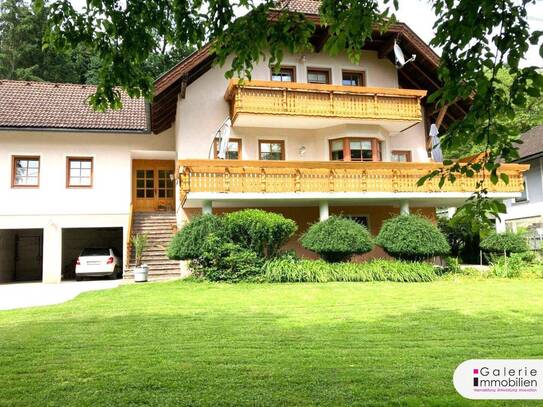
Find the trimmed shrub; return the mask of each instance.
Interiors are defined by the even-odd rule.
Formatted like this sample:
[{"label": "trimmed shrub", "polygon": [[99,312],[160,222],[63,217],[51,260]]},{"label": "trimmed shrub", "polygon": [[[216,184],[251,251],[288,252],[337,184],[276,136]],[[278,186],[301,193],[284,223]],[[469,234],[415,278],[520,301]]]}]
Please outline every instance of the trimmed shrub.
[{"label": "trimmed shrub", "polygon": [[207,237],[212,233],[221,233],[224,223],[222,218],[214,215],[207,214],[195,217],[186,224],[173,238],[167,251],[167,255],[170,259],[179,260],[194,260],[199,258],[203,252],[203,245]]},{"label": "trimmed shrub", "polygon": [[318,254],[325,260],[329,262],[339,262],[348,260],[353,254],[363,254],[372,250],[373,246],[373,241],[371,236],[365,227],[348,218],[333,216],[326,220],[313,224],[302,237],[300,241],[303,247]]},{"label": "trimmed shrub", "polygon": [[286,258],[271,260],[264,265],[264,280],[270,282],[365,282],[382,281],[405,282],[424,282],[433,281],[437,276],[435,268],[429,263],[386,260],[374,260],[363,263],[328,263],[322,260],[295,260]]},{"label": "trimmed shrub", "polygon": [[488,252],[507,254],[524,252],[529,250],[529,248],[525,238],[521,235],[516,233],[510,232],[500,233],[494,232],[482,240],[480,245],[482,249]]},{"label": "trimmed shrub", "polygon": [[280,214],[272,213],[257,209],[247,209],[225,215],[225,229],[230,239],[235,243],[243,247],[251,250],[263,257],[272,257],[276,255],[281,247],[293,236],[297,229],[296,223],[292,220],[286,218]]},{"label": "trimmed shrub", "polygon": [[262,272],[263,260],[253,251],[242,247],[234,243],[225,240],[219,236],[211,233],[204,241],[202,248],[202,252],[199,258],[191,263],[191,267],[196,274],[211,281],[218,281],[237,282],[254,278]]},{"label": "trimmed shrub", "polygon": [[420,216],[414,215],[400,215],[385,221],[375,242],[384,249],[387,253],[396,258],[407,260],[423,260],[433,256],[449,254],[450,248],[446,239],[436,226],[429,220]]}]

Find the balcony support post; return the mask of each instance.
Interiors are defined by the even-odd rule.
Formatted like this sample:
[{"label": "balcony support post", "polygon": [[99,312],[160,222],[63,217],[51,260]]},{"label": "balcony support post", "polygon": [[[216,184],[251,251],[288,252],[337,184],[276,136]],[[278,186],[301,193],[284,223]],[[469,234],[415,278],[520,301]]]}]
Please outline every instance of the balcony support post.
[{"label": "balcony support post", "polygon": [[327,220],[329,217],[329,205],[327,201],[320,201],[319,204],[319,219],[321,222]]},{"label": "balcony support post", "polygon": [[208,214],[212,214],[212,201],[210,200],[204,200],[202,204],[202,214],[204,215]]},{"label": "balcony support post", "polygon": [[405,200],[402,200],[400,203],[400,214],[403,215],[409,215],[410,213],[410,208],[409,201]]}]

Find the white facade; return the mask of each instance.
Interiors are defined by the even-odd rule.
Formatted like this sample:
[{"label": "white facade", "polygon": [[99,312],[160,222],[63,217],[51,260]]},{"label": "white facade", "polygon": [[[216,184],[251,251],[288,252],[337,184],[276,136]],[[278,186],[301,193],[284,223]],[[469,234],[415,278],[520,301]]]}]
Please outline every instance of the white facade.
[{"label": "white facade", "polygon": [[[43,282],[59,282],[61,278],[62,240],[62,228],[122,228],[125,234],[122,247],[126,247],[127,230],[132,193],[132,159],[175,159],[175,141],[171,130],[159,135],[140,133],[50,131],[23,131],[5,130],[0,132],[0,197],[0,230],[25,229],[43,229]],[[12,160],[14,156],[34,156],[40,158],[40,183],[39,187],[23,188],[12,186]],[[89,188],[68,188],[66,184],[67,157],[85,157],[93,159],[93,185]],[[0,259],[2,255],[2,248],[11,251],[11,247],[3,247],[0,235]]]}]

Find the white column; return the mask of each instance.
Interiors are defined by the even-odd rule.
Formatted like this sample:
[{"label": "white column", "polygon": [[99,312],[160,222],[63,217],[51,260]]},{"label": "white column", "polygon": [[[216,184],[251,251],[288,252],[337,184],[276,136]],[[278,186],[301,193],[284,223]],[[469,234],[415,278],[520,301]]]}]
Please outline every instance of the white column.
[{"label": "white column", "polygon": [[202,214],[212,214],[212,201],[208,200],[204,201],[203,200],[202,209]]},{"label": "white column", "polygon": [[62,259],[62,229],[56,224],[51,222],[44,228],[43,237],[43,283],[61,283]]},{"label": "white column", "polygon": [[329,217],[329,205],[327,201],[322,201],[320,202],[319,203],[319,217],[320,221],[324,221],[328,219]]},{"label": "white column", "polygon": [[449,219],[453,217],[455,214],[457,210],[457,208],[455,207],[449,207],[448,209],[447,207],[448,217]]},{"label": "white column", "polygon": [[406,200],[404,200],[400,202],[400,214],[403,215],[407,215],[410,213],[410,209],[409,202]]}]

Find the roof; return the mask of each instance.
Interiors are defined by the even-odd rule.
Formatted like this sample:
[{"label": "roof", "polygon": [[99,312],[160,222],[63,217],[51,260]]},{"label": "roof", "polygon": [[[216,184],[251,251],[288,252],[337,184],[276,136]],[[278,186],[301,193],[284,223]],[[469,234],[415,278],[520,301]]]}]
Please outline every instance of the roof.
[{"label": "roof", "polygon": [[301,12],[299,13],[318,15],[320,6],[320,0],[281,0],[278,8],[286,8],[291,11],[296,12]]},{"label": "roof", "polygon": [[[429,45],[424,42],[410,27],[403,23],[395,23],[390,26],[386,32],[382,32],[376,26],[371,40],[366,42],[364,49],[368,50],[377,51],[379,58],[387,58],[394,64],[393,46],[396,39],[406,55],[417,54],[417,59],[398,71],[401,88],[422,89],[433,92],[439,89],[442,85],[437,73],[440,62],[440,58]],[[212,46],[209,44],[190,55],[159,78],[155,83],[155,91],[151,111],[151,127],[154,133],[159,133],[170,128],[176,118],[178,96],[184,97],[184,93],[187,87],[212,67],[214,56]],[[328,34],[326,28],[319,25],[320,19],[319,12],[320,0],[280,0],[281,4],[290,11],[303,12],[309,20],[315,22],[317,28],[311,40],[316,52],[320,52]],[[464,117],[469,107],[467,103],[460,101],[453,104],[446,110],[443,124],[446,128],[451,123]],[[435,122],[440,110],[432,105],[427,105],[427,119]],[[281,12],[277,9],[270,11],[270,19],[273,19]]]},{"label": "roof", "polygon": [[135,99],[130,98],[125,92],[121,92],[122,109],[99,112],[92,109],[89,105],[87,100],[89,96],[96,92],[96,86],[90,85],[65,84],[42,82],[0,80],[0,128],[27,129],[61,129],[142,132],[149,131],[148,126],[146,102],[143,98]]},{"label": "roof", "polygon": [[523,142],[523,144],[519,144],[518,152],[521,160],[530,157],[543,153],[543,125],[535,127],[521,135],[521,139]]}]

